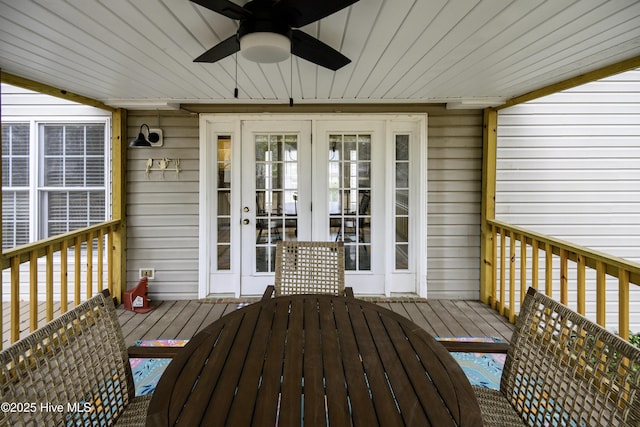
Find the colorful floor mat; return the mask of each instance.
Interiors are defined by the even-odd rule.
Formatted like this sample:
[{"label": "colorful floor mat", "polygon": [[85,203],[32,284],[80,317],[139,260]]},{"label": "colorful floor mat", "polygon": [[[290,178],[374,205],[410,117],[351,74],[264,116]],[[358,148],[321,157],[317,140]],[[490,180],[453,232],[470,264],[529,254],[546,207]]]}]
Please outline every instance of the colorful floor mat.
[{"label": "colorful floor mat", "polygon": [[[489,388],[499,389],[499,383],[504,363],[505,355],[501,354],[467,353],[452,353],[453,357],[457,360],[472,384]],[[130,359],[136,390],[136,396],[152,394],[160,377],[170,362],[170,359],[137,359]],[[153,340],[149,341],[139,341],[134,345],[145,346],[184,346],[188,340]],[[437,340],[487,342],[501,342],[499,338],[472,337],[438,337]]]},{"label": "colorful floor mat", "polygon": [[[451,352],[452,355],[460,365],[472,385],[474,385],[499,390],[500,380],[506,356],[505,354],[482,353],[467,353]],[[435,337],[439,340],[471,342],[504,342],[500,338],[486,337]]]},{"label": "colorful floor mat", "polygon": [[[134,379],[136,392],[136,396],[151,394],[155,391],[156,385],[162,374],[172,359],[153,359],[131,358],[130,363]],[[174,346],[184,346],[189,340],[158,340],[140,341],[140,340],[135,343],[136,346],[157,346],[161,347]]]}]

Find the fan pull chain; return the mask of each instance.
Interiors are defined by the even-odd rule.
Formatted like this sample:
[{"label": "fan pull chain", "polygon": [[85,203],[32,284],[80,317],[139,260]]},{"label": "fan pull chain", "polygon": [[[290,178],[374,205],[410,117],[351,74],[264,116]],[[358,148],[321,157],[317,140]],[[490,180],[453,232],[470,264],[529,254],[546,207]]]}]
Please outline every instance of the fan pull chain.
[{"label": "fan pull chain", "polygon": [[293,57],[294,56],[290,55],[290,81],[289,96],[290,94],[289,101],[289,106],[292,107],[294,103],[292,94],[293,78]]},{"label": "fan pull chain", "polygon": [[238,70],[237,51],[234,56],[235,56],[235,81],[234,96],[237,100],[239,94],[238,85],[237,83],[238,79]]}]

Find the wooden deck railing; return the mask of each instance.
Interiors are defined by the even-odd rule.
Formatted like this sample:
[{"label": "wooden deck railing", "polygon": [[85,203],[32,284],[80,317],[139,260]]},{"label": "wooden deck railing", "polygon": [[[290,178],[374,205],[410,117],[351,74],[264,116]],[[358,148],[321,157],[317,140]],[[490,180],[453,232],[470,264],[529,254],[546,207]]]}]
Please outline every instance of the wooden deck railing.
[{"label": "wooden deck railing", "polygon": [[[606,328],[607,275],[617,279],[618,320],[617,324],[619,336],[629,340],[629,311],[630,306],[629,289],[630,284],[640,285],[640,264],[615,257],[502,222],[488,219],[487,224],[492,233],[493,253],[487,255],[492,259],[484,262],[491,265],[491,277],[488,277],[491,306],[514,323],[516,314],[516,306],[521,303],[529,286],[537,288],[542,282],[545,294],[551,296],[559,293],[559,301],[569,306],[569,293],[573,295],[572,303],[576,305],[575,310],[585,316],[587,304],[594,304],[587,299],[588,276],[595,277],[595,321]],[[539,259],[543,258],[542,266]],[[570,277],[570,270],[574,277]]]},{"label": "wooden deck railing", "polygon": [[[107,288],[114,294],[113,284],[114,264],[113,259],[114,235],[120,226],[120,220],[113,220],[93,226],[11,249],[3,252],[1,259],[3,274],[6,269],[10,269],[10,342],[16,342],[20,337],[20,313],[21,265],[29,263],[29,330],[33,331],[38,328],[38,313],[39,295],[43,289],[39,280],[39,260],[44,258],[45,270],[44,290],[46,311],[46,321],[52,320],[54,315],[54,283],[59,284],[59,298],[61,314],[69,309],[69,276],[72,275],[73,306],[82,303],[82,296],[89,298],[95,293]],[[59,279],[54,279],[54,256],[59,259]],[[69,271],[68,253],[73,249],[73,272]],[[83,281],[82,272],[83,264],[85,268],[85,276]],[[0,304],[0,317],[4,317],[1,312],[2,306]],[[2,342],[2,333],[0,328],[0,342]],[[106,282],[104,275],[105,268],[107,273]],[[5,290],[4,286],[0,298]]]}]

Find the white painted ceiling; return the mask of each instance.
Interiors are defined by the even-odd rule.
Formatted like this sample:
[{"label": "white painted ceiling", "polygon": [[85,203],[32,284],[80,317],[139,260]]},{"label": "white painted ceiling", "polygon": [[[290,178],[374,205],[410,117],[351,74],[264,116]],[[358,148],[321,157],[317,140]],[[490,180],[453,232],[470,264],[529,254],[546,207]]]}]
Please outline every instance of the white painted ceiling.
[{"label": "white painted ceiling", "polygon": [[156,108],[184,103],[254,103],[287,102],[291,91],[296,103],[442,103],[487,106],[622,60],[640,56],[640,0],[365,0],[301,29],[336,49],[353,61],[335,73],[298,58],[275,64],[254,64],[238,55],[237,83],[240,97],[234,100],[236,64],[234,55],[213,64],[193,63],[193,59],[237,31],[237,22],[185,0],[0,0],[0,66],[3,71],[105,102],[110,105],[132,108]]}]

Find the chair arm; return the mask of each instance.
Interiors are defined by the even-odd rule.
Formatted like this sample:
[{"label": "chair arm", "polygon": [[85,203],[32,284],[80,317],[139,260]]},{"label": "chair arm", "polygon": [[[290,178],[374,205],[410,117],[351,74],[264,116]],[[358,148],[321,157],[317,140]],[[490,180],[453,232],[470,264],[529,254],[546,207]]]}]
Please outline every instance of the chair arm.
[{"label": "chair arm", "polygon": [[129,358],[174,358],[183,347],[179,346],[171,347],[154,347],[136,346],[132,346],[127,349]]},{"label": "chair arm", "polygon": [[468,342],[450,341],[442,340],[438,342],[444,346],[449,352],[462,352],[485,353],[506,353],[509,347],[509,343],[481,342]]},{"label": "chair arm", "polygon": [[275,289],[274,285],[268,285],[263,295],[262,299],[270,299],[274,294],[275,293]]}]

